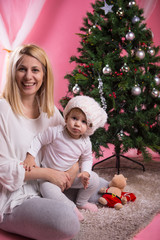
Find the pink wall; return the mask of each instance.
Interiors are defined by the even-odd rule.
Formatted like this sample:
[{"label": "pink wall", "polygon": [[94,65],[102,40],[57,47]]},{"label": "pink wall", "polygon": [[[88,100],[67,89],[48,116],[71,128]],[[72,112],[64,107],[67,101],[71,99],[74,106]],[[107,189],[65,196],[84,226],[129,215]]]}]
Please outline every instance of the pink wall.
[{"label": "pink wall", "polygon": [[[39,45],[45,49],[52,63],[55,79],[55,101],[57,105],[59,99],[65,95],[67,88],[67,80],[64,79],[64,75],[72,70],[73,68],[72,64],[69,63],[70,56],[76,54],[76,50],[79,45],[79,41],[80,39],[75,33],[81,32],[79,30],[83,23],[83,17],[86,17],[86,12],[92,10],[90,3],[94,2],[94,0],[46,0],[40,16],[29,35],[25,41],[25,43],[35,43]],[[156,7],[154,11],[150,17],[147,22],[147,26],[152,29],[154,36],[155,45],[159,45],[160,41],[159,20],[160,4],[159,0]]]},{"label": "pink wall", "polygon": [[[80,32],[79,28],[83,26],[83,17],[86,17],[86,12],[92,10],[90,3],[94,2],[94,0],[46,0],[40,15],[34,26],[28,36],[23,43],[33,43],[38,45],[42,47],[47,53],[51,61],[53,68],[55,80],[55,102],[58,107],[60,106],[58,102],[66,94],[68,82],[64,78],[65,75],[70,72],[73,68],[73,64],[69,63],[70,56],[76,54],[80,38],[75,34]],[[160,1],[157,0],[157,4],[147,21],[147,27],[151,28],[151,29],[154,34],[154,39],[155,45],[160,45],[159,17],[160,7]],[[2,70],[3,63],[4,59],[4,52],[1,47],[0,52],[0,70]],[[106,155],[111,154],[113,150],[111,146],[111,151],[107,151]],[[131,156],[137,153],[134,151],[130,151]],[[0,0],[0,12],[1,10],[1,2],[5,0]],[[136,1],[142,4],[142,0]]]}]

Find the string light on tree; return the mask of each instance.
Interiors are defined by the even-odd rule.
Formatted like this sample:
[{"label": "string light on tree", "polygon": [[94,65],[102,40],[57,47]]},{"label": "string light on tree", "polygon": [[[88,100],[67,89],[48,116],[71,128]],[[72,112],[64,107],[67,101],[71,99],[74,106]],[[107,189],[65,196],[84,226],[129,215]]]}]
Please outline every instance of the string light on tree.
[{"label": "string light on tree", "polygon": [[91,34],[93,29],[97,28],[96,27],[96,25],[93,25],[90,29],[89,27],[88,33]]}]

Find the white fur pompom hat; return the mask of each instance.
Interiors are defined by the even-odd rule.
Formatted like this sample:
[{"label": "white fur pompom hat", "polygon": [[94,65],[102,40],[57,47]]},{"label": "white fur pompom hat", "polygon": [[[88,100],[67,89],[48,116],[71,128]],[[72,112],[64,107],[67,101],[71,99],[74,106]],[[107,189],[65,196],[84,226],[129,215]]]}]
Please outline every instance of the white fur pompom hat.
[{"label": "white fur pompom hat", "polygon": [[98,102],[97,102],[92,98],[88,96],[75,96],[77,97],[73,97],[67,104],[63,112],[64,119],[66,119],[67,114],[74,108],[78,108],[82,110],[86,116],[88,128],[85,135],[89,135],[88,136],[92,135],[95,131],[96,130],[101,127],[105,127],[104,126],[107,121],[107,114],[104,109],[100,106]]}]

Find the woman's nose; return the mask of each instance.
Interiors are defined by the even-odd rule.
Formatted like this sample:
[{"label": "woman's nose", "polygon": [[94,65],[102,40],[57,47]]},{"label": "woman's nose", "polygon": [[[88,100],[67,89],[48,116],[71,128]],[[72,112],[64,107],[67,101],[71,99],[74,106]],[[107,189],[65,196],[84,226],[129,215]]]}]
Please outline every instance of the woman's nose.
[{"label": "woman's nose", "polygon": [[28,80],[32,78],[32,71],[30,71],[29,69],[27,70],[25,76],[27,80],[28,78]]}]

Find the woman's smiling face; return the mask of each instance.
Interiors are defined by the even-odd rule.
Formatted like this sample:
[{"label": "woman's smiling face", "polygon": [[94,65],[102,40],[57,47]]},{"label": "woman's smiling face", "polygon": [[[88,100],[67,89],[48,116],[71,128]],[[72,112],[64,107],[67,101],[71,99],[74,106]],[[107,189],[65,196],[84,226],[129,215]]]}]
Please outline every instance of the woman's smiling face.
[{"label": "woman's smiling face", "polygon": [[27,96],[31,96],[31,95],[35,96],[37,92],[40,88],[42,86],[44,74],[42,65],[36,58],[26,55],[24,55],[21,60],[17,67],[16,72],[16,81],[22,98]]}]

